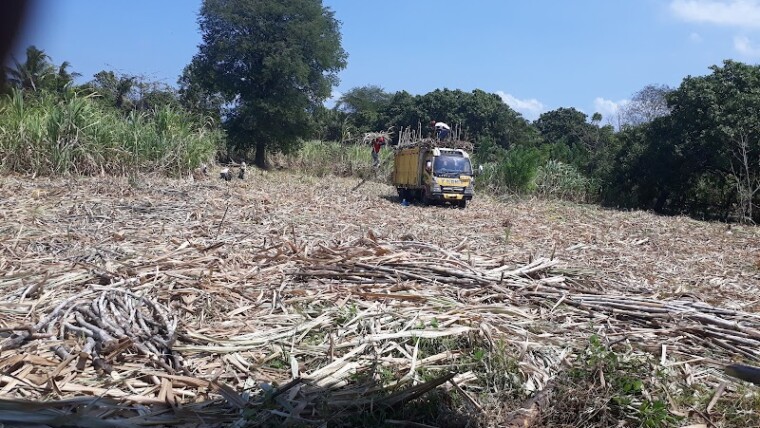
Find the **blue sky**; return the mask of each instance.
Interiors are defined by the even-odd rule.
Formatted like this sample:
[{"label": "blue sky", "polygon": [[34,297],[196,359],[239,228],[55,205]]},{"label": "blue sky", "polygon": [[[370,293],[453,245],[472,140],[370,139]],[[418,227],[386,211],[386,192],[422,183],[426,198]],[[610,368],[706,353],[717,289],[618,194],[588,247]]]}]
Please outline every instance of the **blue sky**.
[{"label": "blue sky", "polygon": [[[390,92],[405,90],[418,95],[440,88],[472,90],[477,88],[500,94],[507,103],[531,120],[542,112],[561,107],[575,107],[589,114],[599,110],[613,124],[616,110],[638,90],[650,83],[677,86],[686,75],[707,75],[709,66],[729,58],[755,64],[760,60],[760,0],[470,0],[324,0],[342,23],[343,46],[350,56],[335,96],[353,87],[374,84]],[[112,69],[174,84],[185,65],[190,61],[201,40],[196,20],[201,0],[133,0],[127,3],[105,0],[38,0],[31,27],[26,30],[18,50],[31,43],[46,51],[57,64],[66,59],[86,80],[101,69]]]}]

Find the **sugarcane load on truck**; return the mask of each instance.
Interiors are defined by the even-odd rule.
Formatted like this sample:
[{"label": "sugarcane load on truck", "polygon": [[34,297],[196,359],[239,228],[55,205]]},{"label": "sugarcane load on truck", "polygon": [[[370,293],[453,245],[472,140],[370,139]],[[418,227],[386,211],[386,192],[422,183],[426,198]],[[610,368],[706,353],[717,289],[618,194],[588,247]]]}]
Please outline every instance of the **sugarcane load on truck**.
[{"label": "sugarcane load on truck", "polygon": [[435,129],[432,138],[420,138],[421,131],[403,130],[399,135],[399,144],[394,147],[394,161],[393,182],[401,199],[409,201],[421,201],[425,203],[450,203],[464,208],[474,196],[474,179],[476,172],[472,166],[469,153],[473,147],[471,143],[459,139],[459,129],[452,132],[448,126],[440,122],[433,122]]}]

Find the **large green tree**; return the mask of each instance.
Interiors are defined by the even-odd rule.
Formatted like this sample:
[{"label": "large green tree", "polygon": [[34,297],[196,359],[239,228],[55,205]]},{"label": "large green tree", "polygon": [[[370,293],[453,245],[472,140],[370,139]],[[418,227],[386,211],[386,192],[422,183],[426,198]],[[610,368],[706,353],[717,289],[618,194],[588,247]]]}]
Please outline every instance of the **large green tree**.
[{"label": "large green tree", "polygon": [[225,102],[224,121],[231,148],[241,151],[255,149],[254,163],[260,167],[266,167],[266,150],[284,150],[294,146],[302,138],[308,137],[314,130],[313,114],[330,95],[333,86],[337,84],[337,73],[345,67],[347,56],[341,46],[340,24],[331,10],[323,5],[321,0],[204,0],[199,19],[203,40],[188,69],[189,80],[208,93],[218,94]]},{"label": "large green tree", "polygon": [[[722,66],[710,66],[712,74],[698,77],[687,77],[677,89],[667,95],[674,128],[677,136],[676,149],[683,170],[680,179],[688,181],[692,188],[706,181],[732,186],[739,214],[744,218],[757,220],[760,216],[757,208],[760,197],[760,66],[726,60]],[[699,199],[705,195],[698,194]]]},{"label": "large green tree", "polygon": [[358,132],[362,132],[373,131],[384,127],[383,118],[380,112],[389,105],[392,95],[384,91],[381,87],[374,85],[367,85],[353,88],[341,96],[336,103],[335,109],[338,117],[344,116],[345,122]]},{"label": "large green tree", "polygon": [[573,108],[558,108],[541,114],[534,124],[546,141],[553,143],[563,143],[571,147],[578,146],[584,146],[587,144],[589,129],[588,116],[584,113]]},{"label": "large green tree", "polygon": [[667,104],[664,108],[659,101],[651,112],[658,112],[639,124],[625,127],[618,136],[618,144],[607,153],[600,175],[604,184],[603,199],[608,204],[652,209],[664,213],[688,213],[708,218],[727,218],[734,215],[736,219],[760,221],[760,78],[760,66],[749,65],[729,60],[709,68],[713,73],[703,76],[687,76],[676,89],[663,93]]},{"label": "large green tree", "polygon": [[611,126],[600,127],[601,115],[596,112],[592,117],[592,122],[588,123],[588,116],[584,113],[573,108],[561,108],[541,114],[534,124],[543,138],[544,150],[550,158],[576,166],[590,175],[596,167],[595,160],[599,151],[609,144],[613,137],[613,130]]},{"label": "large green tree", "polygon": [[376,85],[365,85],[367,86],[355,87],[341,95],[336,104],[337,109],[348,113],[367,112],[376,112],[388,105],[391,99],[392,95],[386,92],[380,87]]}]

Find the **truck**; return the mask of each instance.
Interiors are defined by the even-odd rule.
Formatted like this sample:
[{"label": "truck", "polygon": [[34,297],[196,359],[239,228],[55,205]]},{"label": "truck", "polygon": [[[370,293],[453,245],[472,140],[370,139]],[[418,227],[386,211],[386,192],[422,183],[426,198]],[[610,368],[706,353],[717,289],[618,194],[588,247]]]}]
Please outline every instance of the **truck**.
[{"label": "truck", "polygon": [[472,167],[469,154],[461,145],[469,143],[442,142],[431,138],[397,145],[394,150],[394,168],[392,178],[393,184],[397,189],[400,198],[409,201],[421,201],[426,204],[435,203],[449,203],[464,208],[474,195],[474,178],[476,174]]}]

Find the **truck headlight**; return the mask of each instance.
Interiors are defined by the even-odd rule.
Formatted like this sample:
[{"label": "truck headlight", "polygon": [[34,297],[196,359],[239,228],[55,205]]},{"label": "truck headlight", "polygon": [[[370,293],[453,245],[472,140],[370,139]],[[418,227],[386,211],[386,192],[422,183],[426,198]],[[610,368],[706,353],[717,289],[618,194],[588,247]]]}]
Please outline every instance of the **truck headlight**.
[{"label": "truck headlight", "polygon": [[442,189],[440,185],[436,182],[434,182],[431,189],[433,193],[438,193],[442,192]]}]

